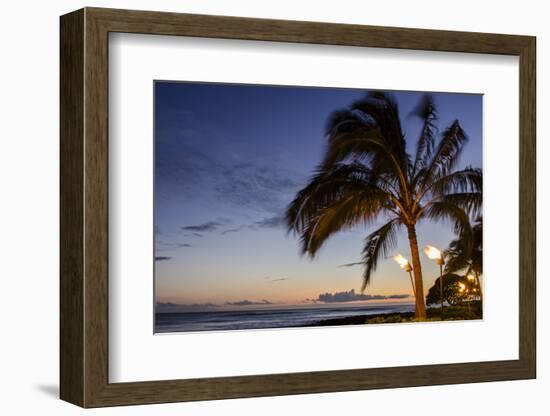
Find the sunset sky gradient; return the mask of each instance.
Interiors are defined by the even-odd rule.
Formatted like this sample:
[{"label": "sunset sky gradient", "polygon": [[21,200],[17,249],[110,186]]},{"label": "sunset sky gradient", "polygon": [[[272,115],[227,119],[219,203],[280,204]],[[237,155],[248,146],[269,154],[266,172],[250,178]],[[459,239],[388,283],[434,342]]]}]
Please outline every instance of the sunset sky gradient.
[{"label": "sunset sky gradient", "polygon": [[[365,90],[322,88],[155,82],[155,296],[158,303],[170,302],[185,305],[190,309],[282,307],[338,302],[368,298],[360,296],[362,267],[346,265],[360,261],[365,237],[376,228],[376,224],[340,233],[329,240],[314,260],[300,256],[297,236],[287,233],[282,220],[286,206],[306,183],[321,159],[326,145],[325,124],[330,113],[348,105],[365,94]],[[438,93],[434,95],[439,112],[439,127],[441,131],[457,117],[470,139],[458,166],[482,167],[482,95]],[[379,265],[365,294],[378,297],[413,294],[409,278],[390,257]],[[409,152],[414,151],[421,124],[418,119],[409,116],[422,93],[395,91]],[[428,244],[444,249],[453,237],[451,224],[424,221],[417,227],[420,249]],[[421,253],[426,292],[437,276],[437,265]],[[410,259],[410,252],[404,229],[399,232],[396,252]],[[398,297],[390,301],[404,301]]]}]

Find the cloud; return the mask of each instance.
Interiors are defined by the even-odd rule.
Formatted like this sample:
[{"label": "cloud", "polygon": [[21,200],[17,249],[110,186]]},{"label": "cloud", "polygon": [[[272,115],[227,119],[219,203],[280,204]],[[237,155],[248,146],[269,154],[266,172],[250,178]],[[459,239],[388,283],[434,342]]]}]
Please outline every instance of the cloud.
[{"label": "cloud", "polygon": [[196,225],[190,225],[181,227],[182,230],[188,231],[203,232],[207,232],[214,231],[224,224],[222,224],[216,221],[209,221],[204,223]]},{"label": "cloud", "polygon": [[167,248],[174,247],[175,245],[174,243],[157,238],[156,238],[155,242],[158,247]]},{"label": "cloud", "polygon": [[337,267],[351,267],[360,265],[364,265],[364,262],[352,262],[354,263],[349,263],[340,265]]},{"label": "cloud", "polygon": [[273,303],[265,299],[258,301],[250,301],[245,299],[240,301],[228,301],[222,304],[211,303],[211,302],[202,303],[182,304],[170,302],[156,302],[156,313],[168,313],[191,312],[199,312],[211,310],[220,310],[219,307],[223,311],[223,306],[244,307],[251,306],[272,305]]},{"label": "cloud", "polygon": [[[171,252],[175,249],[180,248],[187,248],[194,247],[194,245],[187,243],[183,243],[170,242],[159,240],[157,240],[156,243],[157,244],[156,251],[159,252],[164,252],[168,251]],[[157,256],[155,259],[159,261],[172,259],[170,258],[172,257],[164,256]]]},{"label": "cloud", "polygon": [[271,279],[267,282],[277,282],[291,280],[288,278],[277,278],[273,279]]},{"label": "cloud", "polygon": [[231,233],[234,233],[239,231],[246,227],[244,226],[240,226],[238,227],[237,227],[225,230],[220,233],[223,235]]},{"label": "cloud", "polygon": [[156,313],[165,313],[190,312],[195,312],[209,310],[221,307],[221,306],[213,303],[204,303],[184,304],[180,304],[169,302],[156,302]]},{"label": "cloud", "polygon": [[241,163],[222,167],[220,176],[216,181],[214,188],[217,194],[217,198],[225,202],[231,203],[242,208],[244,206],[254,210],[272,213],[281,212],[287,204],[289,200],[299,188],[301,184],[295,173],[283,169],[275,165],[270,166],[256,163]]},{"label": "cloud", "polygon": [[203,238],[204,236],[203,234],[196,232],[191,233],[183,234],[184,237],[192,237]]},{"label": "cloud", "polygon": [[165,256],[155,256],[155,261],[166,261],[171,259],[173,257]]},{"label": "cloud", "polygon": [[272,302],[271,302],[267,300],[263,299],[260,301],[250,301],[245,299],[245,300],[230,302],[225,302],[225,305],[230,306],[244,306],[263,305],[272,305]]},{"label": "cloud", "polygon": [[[158,179],[157,197],[161,199],[172,199],[176,196],[188,195],[192,193],[194,197],[201,195],[239,209],[249,209],[258,212],[272,213],[281,212],[302,184],[304,178],[296,172],[283,168],[272,160],[275,156],[247,154],[247,162],[235,161],[218,147],[214,146],[215,150],[205,147],[204,143],[212,143],[212,136],[198,133],[184,140],[179,140],[174,137],[168,137],[157,140],[157,152],[155,166]],[[223,135],[223,143],[227,142],[227,131]]]},{"label": "cloud", "polygon": [[285,225],[285,220],[283,216],[272,216],[264,218],[261,220],[257,221],[252,224],[249,225],[249,228],[255,229],[256,228],[274,228],[281,227]]},{"label": "cloud", "polygon": [[160,134],[156,140],[155,167],[155,172],[157,180],[157,198],[163,199],[168,198],[172,199],[176,195],[183,195],[192,189],[196,189],[197,184],[202,184],[202,180],[210,175],[211,172],[217,168],[217,164],[201,152],[177,139],[172,137],[162,138]]},{"label": "cloud", "polygon": [[276,228],[284,225],[285,221],[283,216],[269,216],[255,222],[224,230],[220,234],[225,235],[231,233],[235,233],[245,229],[255,230],[262,229]]},{"label": "cloud", "polygon": [[361,294],[355,293],[354,288],[349,291],[338,292],[332,293],[328,293],[320,294],[317,299],[306,299],[313,302],[334,303],[347,302],[362,301],[377,300],[400,299],[405,299],[411,296],[407,294],[383,295],[379,295]]},{"label": "cloud", "polygon": [[192,235],[202,238],[204,232],[212,232],[231,223],[231,219],[223,217],[219,217],[215,219],[207,221],[203,223],[183,226],[180,228],[183,230],[192,232]]}]

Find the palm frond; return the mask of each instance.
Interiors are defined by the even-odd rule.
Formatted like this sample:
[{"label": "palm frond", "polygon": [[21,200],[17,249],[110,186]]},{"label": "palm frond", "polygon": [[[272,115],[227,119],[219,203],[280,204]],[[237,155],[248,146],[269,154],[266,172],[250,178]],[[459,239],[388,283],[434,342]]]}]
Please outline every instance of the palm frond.
[{"label": "palm frond", "polygon": [[324,169],[329,169],[339,162],[347,161],[369,163],[373,160],[382,160],[386,162],[379,164],[383,171],[389,171],[393,168],[389,160],[386,156],[387,151],[383,148],[380,131],[375,127],[370,127],[362,125],[348,125],[342,124],[335,129],[329,137],[329,141],[322,164]]},{"label": "palm frond", "polygon": [[425,168],[431,158],[433,153],[435,137],[437,132],[437,127],[435,123],[437,120],[437,112],[432,94],[425,94],[409,116],[415,116],[421,119],[423,124],[417,144],[416,155],[411,174],[413,176],[421,169]]},{"label": "palm frond", "polygon": [[422,216],[437,221],[445,221],[447,220],[452,222],[454,226],[454,231],[456,234],[469,235],[471,234],[471,228],[468,215],[461,207],[451,202],[439,200],[437,201],[430,202],[425,208]]},{"label": "palm frond", "polygon": [[481,216],[479,216],[474,224],[472,228],[473,236],[472,269],[481,275],[483,272],[483,220]]},{"label": "palm frond", "polygon": [[475,192],[482,193],[482,169],[467,167],[465,169],[453,172],[441,177],[433,182],[429,187],[430,192],[435,195],[443,195],[455,192]]},{"label": "palm frond", "polygon": [[358,161],[366,164],[374,171],[384,174],[388,173],[401,176],[402,185],[405,185],[406,176],[409,160],[402,133],[397,104],[391,95],[380,92],[371,92],[345,109],[334,112],[329,118],[326,128],[328,143],[322,167],[327,169],[338,163],[348,161]]},{"label": "palm frond", "polygon": [[390,201],[388,193],[376,184],[369,169],[359,164],[347,165],[343,164],[330,171],[319,171],[307,187],[300,191],[287,209],[286,220],[288,229],[300,235],[302,253],[313,257],[331,235],[341,230],[350,228],[360,223],[367,224],[371,221],[385,208],[389,208]]},{"label": "palm frond", "polygon": [[439,201],[453,205],[460,208],[467,214],[472,217],[475,217],[481,214],[482,206],[482,192],[458,192],[456,193],[450,193],[443,195],[439,197]]},{"label": "palm frond", "polygon": [[448,272],[456,272],[462,270],[466,270],[466,275],[471,272],[482,273],[482,252],[483,248],[482,225],[482,218],[478,217],[473,225],[471,225],[471,233],[465,233],[459,234],[457,238],[451,241],[444,253],[446,262],[445,269]]},{"label": "palm frond", "polygon": [[424,176],[423,185],[425,187],[438,179],[450,173],[454,167],[464,147],[468,140],[468,137],[460,125],[459,121],[455,120],[442,134],[442,138],[436,147],[435,151],[427,168]]},{"label": "palm frond", "polygon": [[470,265],[469,259],[470,255],[466,248],[467,244],[464,240],[463,236],[454,240],[450,243],[448,248],[444,251],[445,265],[445,272],[450,273],[459,271],[469,267]]},{"label": "palm frond", "polygon": [[359,224],[367,224],[376,218],[380,210],[380,206],[384,203],[384,199],[370,195],[355,193],[342,198],[320,211],[318,215],[309,223],[307,228],[301,233],[302,253],[307,254],[313,258],[325,242],[334,234],[340,231],[348,230]]},{"label": "palm frond", "polygon": [[363,277],[363,284],[361,288],[362,293],[369,284],[371,280],[371,274],[376,270],[379,260],[382,259],[388,255],[389,251],[395,247],[397,240],[397,227],[401,222],[399,218],[394,218],[372,233],[365,239],[365,245],[362,253],[363,255],[364,270]]},{"label": "palm frond", "polygon": [[364,119],[379,129],[385,145],[396,157],[400,164],[402,169],[406,172],[410,162],[409,157],[406,151],[406,146],[400,120],[398,105],[393,95],[389,93],[380,91],[373,91],[368,93],[365,97],[353,103],[351,107],[353,110],[360,111]]},{"label": "palm frond", "polygon": [[312,176],[307,186],[297,193],[294,199],[287,208],[286,213],[286,220],[289,231],[294,231],[300,233],[307,225],[310,219],[316,216],[323,209],[330,205],[337,200],[343,195],[352,192],[361,192],[366,190],[376,184],[374,175],[369,168],[359,163],[351,164],[339,164],[328,170],[321,168]]}]

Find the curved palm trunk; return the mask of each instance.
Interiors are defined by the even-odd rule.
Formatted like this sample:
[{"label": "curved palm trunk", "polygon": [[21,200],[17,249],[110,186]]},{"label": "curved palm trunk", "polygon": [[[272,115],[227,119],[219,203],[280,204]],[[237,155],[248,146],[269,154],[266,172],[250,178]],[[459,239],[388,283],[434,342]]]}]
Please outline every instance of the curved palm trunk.
[{"label": "curved palm trunk", "polygon": [[410,225],[407,225],[408,236],[411,252],[413,269],[415,280],[415,319],[426,319],[426,310],[424,297],[423,282],[419,252],[415,226],[414,224]]},{"label": "curved palm trunk", "polygon": [[481,284],[479,277],[479,273],[478,272],[474,272],[475,279],[479,289],[479,297],[480,302],[483,302],[483,294]]}]

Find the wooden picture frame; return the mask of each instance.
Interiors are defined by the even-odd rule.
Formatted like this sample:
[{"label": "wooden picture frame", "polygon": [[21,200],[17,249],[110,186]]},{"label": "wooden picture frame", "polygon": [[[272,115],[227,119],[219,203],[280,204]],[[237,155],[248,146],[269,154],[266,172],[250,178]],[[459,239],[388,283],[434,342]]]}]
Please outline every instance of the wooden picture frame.
[{"label": "wooden picture frame", "polygon": [[[83,407],[92,407],[345,391],[536,378],[536,274],[535,108],[535,37],[336,24],[92,8],[86,8],[61,16],[61,92],[61,156],[60,381],[60,395],[62,399]],[[108,372],[108,38],[109,32],[116,32],[285,42],[510,55],[519,57],[520,182],[519,325],[519,360],[514,360],[297,373],[122,383],[109,383]]]}]

